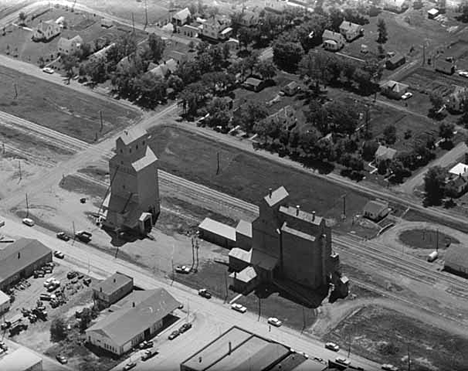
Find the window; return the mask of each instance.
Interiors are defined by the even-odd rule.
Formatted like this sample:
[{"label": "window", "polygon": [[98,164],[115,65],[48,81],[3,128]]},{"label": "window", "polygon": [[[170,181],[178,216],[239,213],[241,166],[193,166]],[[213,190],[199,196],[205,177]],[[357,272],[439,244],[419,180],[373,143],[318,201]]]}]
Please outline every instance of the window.
[{"label": "window", "polygon": [[145,145],[145,141],[143,139],[142,145]]},{"label": "window", "polygon": [[123,151],[124,150],[120,149],[120,153],[123,153]]},{"label": "window", "polygon": [[138,145],[136,145],[136,150],[138,150]]}]

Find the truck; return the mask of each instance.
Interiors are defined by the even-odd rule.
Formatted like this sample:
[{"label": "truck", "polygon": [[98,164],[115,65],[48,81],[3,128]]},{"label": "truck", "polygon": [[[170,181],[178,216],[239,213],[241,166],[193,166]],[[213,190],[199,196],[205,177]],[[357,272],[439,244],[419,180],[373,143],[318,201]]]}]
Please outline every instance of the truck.
[{"label": "truck", "polygon": [[434,262],[438,257],[438,251],[433,251],[432,253],[428,255],[427,261],[430,262]]},{"label": "truck", "polygon": [[142,361],[145,361],[151,358],[157,354],[158,352],[157,350],[149,349],[145,351],[141,358]]},{"label": "truck", "polygon": [[79,231],[75,233],[75,237],[79,240],[83,242],[87,243],[91,240],[92,234],[88,232],[84,231]]}]

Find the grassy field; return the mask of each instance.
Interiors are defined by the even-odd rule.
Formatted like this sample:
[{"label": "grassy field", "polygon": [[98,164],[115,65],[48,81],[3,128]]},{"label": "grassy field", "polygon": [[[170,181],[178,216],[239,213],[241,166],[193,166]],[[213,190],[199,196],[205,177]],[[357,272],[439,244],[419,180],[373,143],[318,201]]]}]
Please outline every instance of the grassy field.
[{"label": "grassy field", "polygon": [[[2,83],[0,87],[0,94],[3,98],[0,103],[0,110],[58,131],[90,143],[95,141],[96,133],[100,139],[108,133],[121,129],[136,121],[140,115],[134,111],[106,101],[89,97],[76,91],[27,75],[18,72],[4,67],[0,67],[0,76]],[[100,133],[100,109],[103,115],[103,129]],[[15,100],[14,84],[17,84],[18,96]]]},{"label": "grassy field", "polygon": [[432,230],[415,229],[413,230],[408,230],[401,233],[399,237],[400,241],[409,246],[413,248],[422,249],[429,249],[433,250],[437,247],[442,250],[447,248],[451,243],[457,244],[461,243],[458,240],[443,233]]},{"label": "grassy field", "polygon": [[[256,204],[267,194],[269,186],[274,189],[282,185],[286,188],[291,196],[291,204],[300,205],[303,209],[311,212],[316,211],[318,215],[335,220],[338,226],[351,225],[352,218],[348,217],[345,221],[340,220],[343,209],[343,196],[346,195],[346,214],[350,216],[361,212],[368,199],[361,194],[317,178],[311,175],[262,158],[255,155],[210,140],[182,130],[170,127],[158,127],[152,130],[151,146],[157,155],[161,169],[236,197]],[[217,160],[217,152],[220,159],[220,172],[216,176]]]},{"label": "grassy field", "polygon": [[409,351],[411,358],[411,370],[416,371],[436,370],[443,371],[466,371],[466,362],[468,362],[468,354],[464,351],[468,346],[468,340],[448,333],[442,330],[396,312],[377,306],[368,306],[346,319],[326,337],[326,341],[334,341],[342,345],[345,350],[351,344],[351,353],[356,353],[380,363],[390,363],[405,370],[408,363],[407,359]]},{"label": "grassy field", "polygon": [[[421,213],[416,210],[411,209],[404,215],[404,219],[410,221],[419,221],[428,222],[436,224],[441,224],[440,218],[436,217],[432,217],[426,214]],[[442,224],[451,228],[456,229],[464,233],[468,233],[468,227],[461,223],[452,222],[452,221],[445,220]]]}]

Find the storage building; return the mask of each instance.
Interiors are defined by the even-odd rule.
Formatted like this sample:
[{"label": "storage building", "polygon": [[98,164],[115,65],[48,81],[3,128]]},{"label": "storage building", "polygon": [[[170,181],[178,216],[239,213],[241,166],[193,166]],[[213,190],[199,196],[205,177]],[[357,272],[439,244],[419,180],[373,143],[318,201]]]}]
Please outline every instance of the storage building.
[{"label": "storage building", "polygon": [[6,355],[0,361],[0,370],[5,371],[42,371],[43,367],[42,363],[43,361],[41,357],[23,347],[20,347],[13,352]]},{"label": "storage building", "polygon": [[209,218],[205,218],[202,223],[198,227],[201,238],[207,241],[227,248],[231,248],[235,246],[236,240],[236,229],[234,228],[218,222]]},{"label": "storage building", "polygon": [[0,317],[10,309],[10,296],[6,294],[2,291],[0,291]]},{"label": "storage building", "polygon": [[97,304],[102,308],[106,308],[108,307],[132,292],[134,283],[132,277],[117,272],[104,281],[99,283],[93,287],[93,297]]},{"label": "storage building", "polygon": [[468,277],[468,248],[462,245],[458,244],[453,244],[446,250],[445,257],[444,270],[464,277]]}]

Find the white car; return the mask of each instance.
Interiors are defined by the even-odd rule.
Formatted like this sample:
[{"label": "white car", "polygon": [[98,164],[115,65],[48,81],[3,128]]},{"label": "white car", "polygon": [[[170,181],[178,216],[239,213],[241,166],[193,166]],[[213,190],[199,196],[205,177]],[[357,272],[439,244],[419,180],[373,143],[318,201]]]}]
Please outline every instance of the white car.
[{"label": "white car", "polygon": [[43,72],[50,74],[53,74],[54,72],[54,70],[53,69],[49,67],[45,67],[44,69],[43,67]]},{"label": "white car", "polygon": [[463,77],[468,78],[468,71],[460,71],[459,70],[458,75]]},{"label": "white car", "polygon": [[29,218],[24,218],[22,221],[22,223],[26,225],[31,227],[35,225],[35,224],[34,220],[33,220]]},{"label": "white car", "polygon": [[268,320],[268,323],[274,326],[279,327],[283,324],[282,323],[279,319],[272,317],[271,316]]},{"label": "white car", "polygon": [[232,309],[241,313],[245,313],[247,310],[247,308],[246,307],[241,305],[242,304],[235,303],[231,305],[231,309]]},{"label": "white car", "polygon": [[405,100],[406,100],[412,97],[414,95],[410,92],[406,92],[406,93],[402,95],[402,99]]},{"label": "white car", "polygon": [[399,369],[397,367],[390,364],[383,364],[381,367],[382,370],[391,371],[398,371]]},{"label": "white car", "polygon": [[338,350],[339,352],[340,347],[336,344],[332,342],[327,342],[325,345],[326,348],[337,352]]},{"label": "white car", "polygon": [[60,251],[56,250],[55,252],[54,250],[54,256],[57,258],[62,259],[64,258],[64,254]]},{"label": "white car", "polygon": [[338,357],[334,360],[338,363],[348,366],[351,364],[351,361],[344,357],[340,357],[342,356]]}]

